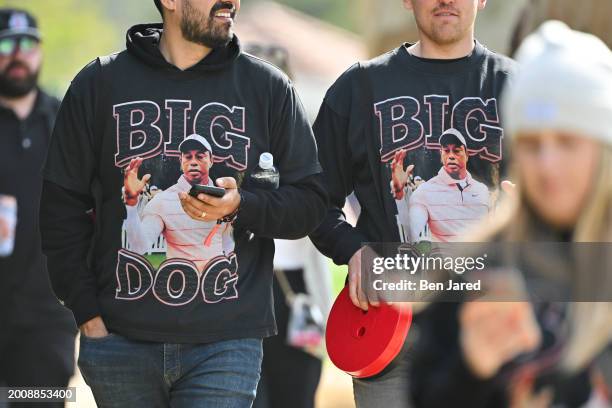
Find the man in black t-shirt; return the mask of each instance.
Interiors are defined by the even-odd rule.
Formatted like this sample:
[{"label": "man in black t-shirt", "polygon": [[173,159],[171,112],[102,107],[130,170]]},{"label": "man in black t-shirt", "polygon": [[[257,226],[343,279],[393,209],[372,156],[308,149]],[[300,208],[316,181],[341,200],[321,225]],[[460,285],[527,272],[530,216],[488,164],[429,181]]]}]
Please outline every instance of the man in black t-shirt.
[{"label": "man in black t-shirt", "polygon": [[[332,205],[324,221],[311,237],[316,246],[338,264],[348,264],[350,297],[355,305],[365,310],[377,303],[368,299],[362,287],[360,249],[365,242],[398,242],[408,240],[410,227],[402,224],[392,189],[392,162],[398,152],[406,151],[403,168],[413,167],[420,179],[429,180],[440,171],[440,136],[451,127],[464,136],[469,161],[467,169],[473,178],[493,191],[499,190],[503,158],[504,131],[500,123],[498,99],[507,78],[516,65],[511,60],[491,52],[474,38],[474,26],[477,13],[486,6],[486,0],[404,0],[405,7],[413,12],[419,32],[419,41],[414,44],[404,44],[386,54],[349,68],[328,91],[314,126],[321,162],[328,185]],[[355,397],[358,407],[410,407],[407,396],[411,345],[419,331],[417,315],[404,350],[385,371],[373,378],[354,380]],[[356,228],[347,223],[342,212],[346,197],[354,192],[362,208]]]}]

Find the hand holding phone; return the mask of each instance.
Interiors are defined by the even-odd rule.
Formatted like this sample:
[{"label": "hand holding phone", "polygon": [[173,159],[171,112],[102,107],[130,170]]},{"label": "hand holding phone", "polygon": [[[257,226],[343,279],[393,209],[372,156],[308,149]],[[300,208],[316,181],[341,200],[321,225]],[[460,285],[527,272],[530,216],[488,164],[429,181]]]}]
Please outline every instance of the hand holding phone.
[{"label": "hand holding phone", "polygon": [[192,186],[189,192],[179,192],[178,196],[182,207],[186,214],[193,219],[199,221],[212,221],[224,219],[229,215],[235,214],[240,204],[240,196],[235,179],[230,177],[216,179],[218,187],[199,185]]},{"label": "hand holding phone", "polygon": [[212,186],[196,184],[197,185],[193,185],[188,194],[195,198],[201,193],[209,195],[220,198],[224,196],[226,191],[225,188]]}]

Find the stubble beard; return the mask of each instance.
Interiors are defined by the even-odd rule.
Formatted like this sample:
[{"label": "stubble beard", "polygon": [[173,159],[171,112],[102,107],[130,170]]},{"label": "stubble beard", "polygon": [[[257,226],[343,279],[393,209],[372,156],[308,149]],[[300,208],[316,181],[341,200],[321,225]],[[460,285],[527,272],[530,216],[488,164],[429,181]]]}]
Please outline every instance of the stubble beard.
[{"label": "stubble beard", "polygon": [[180,26],[183,37],[188,41],[202,45],[212,49],[226,47],[233,38],[233,31],[230,24],[219,24],[215,22],[214,11],[207,16],[195,9],[188,0],[184,4]]}]

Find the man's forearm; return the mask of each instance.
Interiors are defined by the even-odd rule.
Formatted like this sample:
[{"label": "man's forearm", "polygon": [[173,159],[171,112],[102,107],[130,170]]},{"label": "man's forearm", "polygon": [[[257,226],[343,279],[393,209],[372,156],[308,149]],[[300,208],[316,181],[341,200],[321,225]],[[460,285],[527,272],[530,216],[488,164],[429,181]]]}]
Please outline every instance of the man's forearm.
[{"label": "man's forearm", "polygon": [[306,236],[316,228],[323,218],[327,207],[327,194],[321,180],[321,175],[312,175],[294,184],[282,186],[278,189],[273,191],[268,191],[256,189],[250,190],[242,190],[241,200],[235,227],[248,230],[258,236],[269,238],[288,239],[297,239]]},{"label": "man's forearm", "polygon": [[331,207],[328,211],[323,221],[316,230],[310,234],[310,239],[320,252],[329,257],[338,265],[347,265],[350,259],[361,247],[363,243],[368,241],[364,235],[346,221],[343,213],[338,207]]}]

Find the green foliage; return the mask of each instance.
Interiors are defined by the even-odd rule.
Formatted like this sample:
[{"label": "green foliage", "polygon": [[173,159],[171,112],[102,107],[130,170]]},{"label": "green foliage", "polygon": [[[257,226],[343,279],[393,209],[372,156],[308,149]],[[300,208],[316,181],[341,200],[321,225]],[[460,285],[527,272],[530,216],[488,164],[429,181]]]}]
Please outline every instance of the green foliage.
[{"label": "green foliage", "polygon": [[73,78],[80,69],[97,56],[112,53],[117,49],[123,34],[118,32],[113,24],[105,14],[100,2],[89,0],[0,0],[0,6],[23,8],[27,10],[37,17],[43,36],[43,48],[45,57],[41,80],[43,87],[51,93],[61,96]]}]

